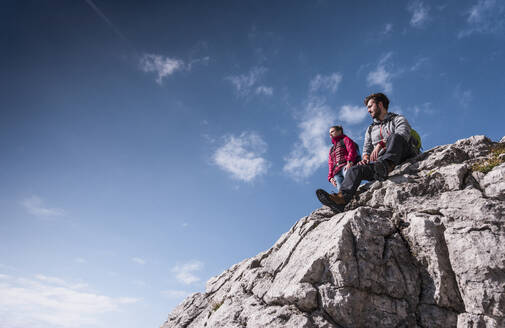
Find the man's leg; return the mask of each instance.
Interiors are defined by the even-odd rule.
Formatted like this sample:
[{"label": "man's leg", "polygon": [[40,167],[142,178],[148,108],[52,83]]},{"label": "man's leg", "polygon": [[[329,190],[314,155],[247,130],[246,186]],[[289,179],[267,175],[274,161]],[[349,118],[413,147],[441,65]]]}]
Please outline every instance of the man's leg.
[{"label": "man's leg", "polygon": [[351,167],[347,172],[341,186],[340,191],[346,203],[350,201],[360,184],[362,180],[373,180],[375,172],[373,168],[373,164],[367,164],[363,165],[356,165]]},{"label": "man's leg", "polygon": [[412,147],[409,142],[408,142],[400,135],[395,133],[395,134],[390,135],[386,143],[386,151],[380,156],[379,160],[385,161],[386,160],[391,162],[392,164],[397,165],[403,162],[410,157],[414,155],[412,152]]},{"label": "man's leg", "polygon": [[402,137],[398,134],[392,134],[388,139],[386,143],[386,150],[379,158],[374,164],[375,175],[375,179],[382,181],[386,179],[395,166],[400,164],[410,157],[414,156],[411,145]]}]

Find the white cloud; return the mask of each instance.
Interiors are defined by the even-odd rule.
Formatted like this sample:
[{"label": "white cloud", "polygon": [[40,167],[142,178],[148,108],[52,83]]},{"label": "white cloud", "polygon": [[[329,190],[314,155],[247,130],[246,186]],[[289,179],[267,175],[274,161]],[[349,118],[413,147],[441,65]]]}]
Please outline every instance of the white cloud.
[{"label": "white cloud", "polygon": [[207,66],[209,63],[211,58],[208,56],[204,56],[206,57],[198,58],[194,59],[189,62],[186,67],[187,70],[191,70],[194,65],[200,65]]},{"label": "white cloud", "polygon": [[89,285],[83,283],[69,284],[67,283],[62,279],[55,277],[46,276],[41,274],[38,274],[34,277],[40,281],[47,283],[61,286],[72,289],[81,289],[89,287],[87,286]]},{"label": "white cloud", "polygon": [[80,264],[84,264],[87,263],[87,260],[83,258],[77,257],[79,258],[75,258],[74,261],[75,262]]},{"label": "white cloud", "polygon": [[188,296],[190,293],[184,290],[164,290],[166,291],[161,291],[161,294],[166,297],[169,298],[178,299],[182,299]]},{"label": "white cloud", "polygon": [[419,58],[410,69],[412,72],[417,71],[426,63],[427,63],[429,59],[425,57],[421,57],[423,58]]},{"label": "white cloud", "polygon": [[146,264],[146,261],[144,259],[137,257],[133,257],[131,260],[136,263],[142,265]]},{"label": "white cloud", "polygon": [[144,288],[144,287],[148,287],[148,285],[145,281],[139,280],[136,280],[132,281],[132,284],[136,286]]},{"label": "white cloud", "polygon": [[40,197],[36,196],[32,196],[32,197],[24,199],[20,204],[31,214],[38,217],[60,217],[65,216],[66,212],[62,209],[45,207],[43,201]]},{"label": "white cloud", "polygon": [[300,130],[299,139],[291,153],[285,159],[285,164],[283,170],[296,180],[301,180],[306,178],[313,174],[319,167],[327,161],[329,146],[328,129],[336,120],[336,114],[325,104],[317,99],[311,99],[307,107],[303,118],[299,125]]},{"label": "white cloud", "polygon": [[393,29],[393,24],[389,23],[387,23],[387,25],[386,23],[382,32],[383,35],[388,35],[392,33]]},{"label": "white cloud", "polygon": [[203,268],[203,263],[199,261],[191,261],[181,265],[177,265],[171,270],[176,274],[176,278],[178,281],[187,285],[197,282],[201,280],[198,276],[196,276],[194,272],[199,271]]},{"label": "white cloud", "polygon": [[426,5],[421,1],[412,1],[408,4],[407,9],[412,15],[410,22],[410,25],[416,28],[420,28],[423,27],[428,20],[429,18],[429,13],[430,7]]},{"label": "white cloud", "polygon": [[368,113],[365,107],[363,106],[344,105],[339,112],[339,114],[338,119],[345,122],[346,123],[351,124],[355,124],[359,123],[365,119],[368,115]]},{"label": "white cloud", "polygon": [[505,4],[502,2],[498,2],[495,0],[479,0],[476,4],[469,9],[467,13],[467,28],[462,31],[458,34],[458,38],[462,38],[475,33],[503,33],[505,30]]},{"label": "white cloud", "polygon": [[430,102],[426,102],[426,103],[420,105],[416,105],[407,109],[411,112],[413,112],[415,117],[418,117],[420,113],[421,114],[427,115],[428,114],[434,114],[435,112]]},{"label": "white cloud", "polygon": [[457,85],[453,93],[454,98],[457,100],[462,107],[467,108],[470,104],[473,99],[473,92],[470,90],[462,90],[460,85]]},{"label": "white cloud", "polygon": [[338,73],[332,73],[332,74],[325,76],[319,74],[314,77],[310,82],[310,92],[315,92],[319,91],[328,90],[332,93],[335,93],[342,80],[342,75]]},{"label": "white cloud", "polygon": [[377,85],[383,88],[384,92],[390,92],[393,90],[393,86],[391,80],[392,76],[391,72],[387,71],[384,65],[379,64],[374,71],[369,72],[367,76],[367,82],[369,86]]},{"label": "white cloud", "polygon": [[269,96],[273,95],[273,88],[271,87],[264,86],[262,85],[257,87],[255,93],[258,94],[269,95]]},{"label": "white cloud", "polygon": [[54,327],[73,328],[100,324],[100,316],[109,312],[119,311],[122,305],[136,303],[140,299],[132,298],[115,298],[83,290],[84,284],[73,284],[59,278],[37,275],[34,280],[20,277],[8,277],[0,282],[0,327],[20,328],[29,327],[37,328],[46,327]]},{"label": "white cloud", "polygon": [[263,76],[266,72],[267,68],[260,66],[254,67],[246,74],[231,76],[225,78],[230,81],[235,88],[238,95],[245,97],[249,95],[253,92],[257,94],[269,95],[273,95],[273,89],[270,87],[262,85],[257,85],[261,80]]},{"label": "white cloud", "polygon": [[142,71],[147,72],[155,72],[158,76],[156,80],[157,84],[162,84],[162,79],[171,75],[177,71],[185,68],[184,61],[176,59],[154,54],[144,54],[140,59],[140,67]]},{"label": "white cloud", "polygon": [[253,132],[245,132],[237,137],[232,135],[225,138],[225,143],[213,154],[213,161],[222,169],[230,173],[233,178],[247,182],[254,180],[257,177],[267,173],[270,163],[262,156],[266,151],[267,145],[259,135]]}]

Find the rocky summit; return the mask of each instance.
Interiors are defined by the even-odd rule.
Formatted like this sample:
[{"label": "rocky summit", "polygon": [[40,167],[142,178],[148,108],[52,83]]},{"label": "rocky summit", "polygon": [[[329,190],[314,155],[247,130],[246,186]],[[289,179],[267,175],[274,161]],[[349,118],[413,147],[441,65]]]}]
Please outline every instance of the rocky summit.
[{"label": "rocky summit", "polygon": [[505,327],[505,137],[498,144],[483,136],[474,136],[448,145],[438,146],[397,167],[386,181],[376,181],[361,186],[356,196],[343,213],[335,214],[325,206],[302,218],[268,250],[233,266],[222,274],[209,280],[205,292],[191,295],[171,313],[161,328],[178,327],[416,327],[422,328],[441,327]]}]

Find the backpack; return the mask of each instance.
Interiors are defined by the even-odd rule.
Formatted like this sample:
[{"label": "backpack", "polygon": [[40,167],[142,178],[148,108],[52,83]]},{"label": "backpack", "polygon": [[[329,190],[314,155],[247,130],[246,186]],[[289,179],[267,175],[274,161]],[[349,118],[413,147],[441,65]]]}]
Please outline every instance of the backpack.
[{"label": "backpack", "polygon": [[[359,151],[359,145],[353,140],[349,138],[354,144],[356,148],[356,152],[357,154],[354,165],[362,160],[361,155]],[[342,138],[339,143],[340,143],[341,147],[346,148],[343,138]]]},{"label": "backpack", "polygon": [[421,138],[417,131],[412,128],[411,129],[411,139],[419,154],[422,150],[422,143]]},{"label": "backpack", "polygon": [[[422,143],[421,138],[417,131],[411,127],[410,131],[411,137],[410,141],[417,151],[419,153],[421,153],[422,149]],[[367,133],[369,133],[372,126],[381,124],[385,122],[388,122],[398,115],[399,114],[393,113],[392,112],[388,119],[381,122],[380,123],[374,122],[370,125],[367,131]]]}]

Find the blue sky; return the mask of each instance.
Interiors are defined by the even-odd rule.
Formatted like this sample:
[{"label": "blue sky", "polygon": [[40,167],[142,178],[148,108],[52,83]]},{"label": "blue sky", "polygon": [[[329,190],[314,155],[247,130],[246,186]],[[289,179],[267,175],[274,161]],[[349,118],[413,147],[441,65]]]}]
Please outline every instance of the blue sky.
[{"label": "blue sky", "polygon": [[355,2],[317,1],[224,1],[217,2],[179,1],[53,1],[2,1],[0,22],[4,43],[0,56],[1,73],[0,169],[0,327],[158,327],[177,304],[190,293],[204,290],[205,281],[236,263],[267,249],[298,220],[320,206],[313,192],[320,187],[331,189],[327,179],[328,126],[342,124],[346,133],[362,145],[364,132],[370,121],[362,99],[372,92],[384,91],[391,99],[390,111],[403,113],[422,136],[425,149],[481,133],[497,141],[504,135],[505,45],[505,2],[492,0]]}]

